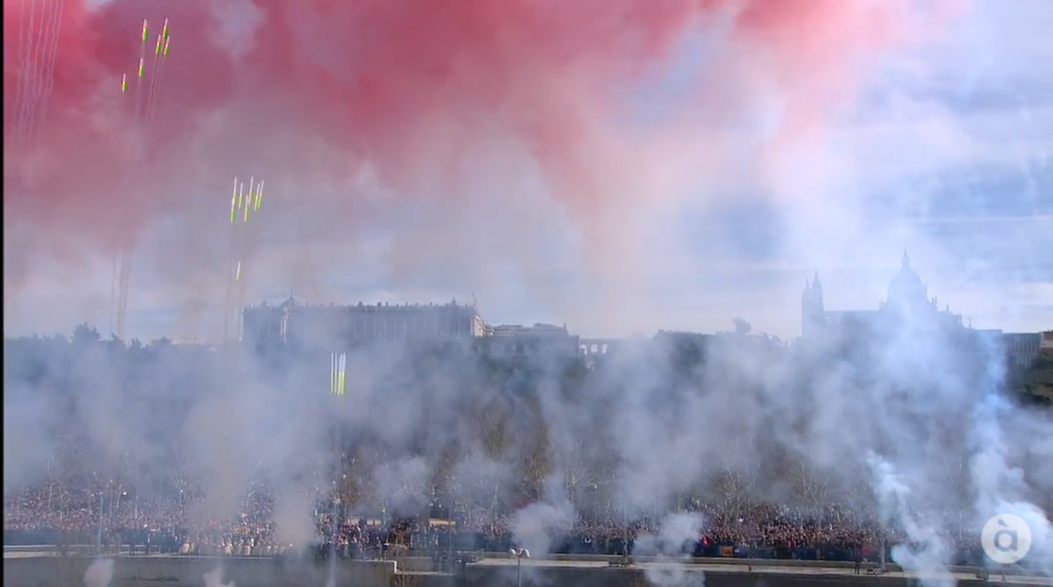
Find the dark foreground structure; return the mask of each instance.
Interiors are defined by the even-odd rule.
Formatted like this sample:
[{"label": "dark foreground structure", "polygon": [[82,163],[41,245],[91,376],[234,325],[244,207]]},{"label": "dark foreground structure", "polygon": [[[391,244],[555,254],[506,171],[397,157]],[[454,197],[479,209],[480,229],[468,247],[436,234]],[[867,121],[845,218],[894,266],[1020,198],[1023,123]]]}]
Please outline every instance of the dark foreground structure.
[{"label": "dark foreground structure", "polygon": [[[938,576],[922,577],[894,570],[878,575],[847,565],[815,563],[780,564],[716,562],[692,562],[641,560],[626,568],[596,556],[586,560],[526,560],[519,569],[516,560],[497,558],[466,564],[449,574],[424,571],[404,571],[399,566],[415,567],[414,561],[359,561],[337,560],[331,568],[329,562],[304,559],[226,558],[151,556],[147,557],[121,557],[114,559],[111,587],[201,587],[206,585],[205,575],[221,569],[221,581],[243,587],[293,587],[324,586],[329,582],[331,569],[335,587],[616,587],[798,587],[821,585],[829,587],[901,586],[921,584],[922,579],[939,580]],[[84,585],[85,573],[95,560],[88,557],[29,556],[5,557],[3,585],[7,587],[76,587]],[[1001,575],[991,574],[989,582],[1004,585],[1053,585],[1049,579],[1035,576],[1010,576],[1003,582]],[[981,587],[985,582],[972,571],[956,569],[943,579],[952,579],[961,587]]]}]

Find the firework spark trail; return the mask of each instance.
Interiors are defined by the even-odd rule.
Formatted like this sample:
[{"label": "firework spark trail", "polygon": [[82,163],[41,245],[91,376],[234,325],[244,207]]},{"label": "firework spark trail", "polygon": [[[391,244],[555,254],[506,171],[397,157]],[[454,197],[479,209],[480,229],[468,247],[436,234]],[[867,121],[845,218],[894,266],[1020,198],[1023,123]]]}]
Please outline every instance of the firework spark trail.
[{"label": "firework spark trail", "polygon": [[142,87],[146,71],[145,61],[146,59],[146,52],[149,35],[148,26],[148,21],[144,20],[142,25],[140,51],[139,56],[135,87],[135,99],[134,120],[137,124],[140,120],[145,96]]},{"label": "firework spark trail", "polygon": [[162,53],[158,60],[152,95],[151,95],[147,112],[148,121],[152,122],[156,116],[158,101],[164,76],[166,58],[169,47],[169,40],[167,39],[163,42]]},{"label": "firework spark trail", "polygon": [[[252,251],[254,230],[256,223],[250,224],[250,218],[258,209],[255,204],[262,194],[263,183],[255,184],[254,177],[250,177],[249,190],[243,203],[245,208],[242,234],[242,241],[235,278],[238,285],[238,291],[236,313],[239,322],[242,316],[242,311],[246,304],[248,292],[248,283],[243,274],[244,269],[243,265]],[[241,333],[241,325],[239,324],[237,332]]]},{"label": "firework spark trail", "polygon": [[146,123],[148,128],[156,115],[157,104],[164,75],[164,65],[168,54],[170,37],[168,19],[165,19],[162,30],[157,36],[149,85],[146,108]]},{"label": "firework spark trail", "polygon": [[148,126],[151,115],[152,107],[160,72],[160,63],[161,57],[160,53],[161,43],[161,35],[158,34],[156,42],[156,48],[151,58],[150,70],[150,76],[147,82],[147,87],[145,95],[145,103],[143,112],[144,124]]},{"label": "firework spark trail", "polygon": [[230,321],[233,316],[236,333],[241,333],[241,312],[245,305],[248,292],[248,285],[245,276],[245,264],[251,252],[253,231],[254,224],[249,223],[262,208],[264,188],[264,184],[262,180],[257,184],[251,175],[247,193],[244,183],[235,178],[232,193],[230,217],[231,230],[229,244],[226,300],[224,308],[224,340],[228,340],[230,333]]}]

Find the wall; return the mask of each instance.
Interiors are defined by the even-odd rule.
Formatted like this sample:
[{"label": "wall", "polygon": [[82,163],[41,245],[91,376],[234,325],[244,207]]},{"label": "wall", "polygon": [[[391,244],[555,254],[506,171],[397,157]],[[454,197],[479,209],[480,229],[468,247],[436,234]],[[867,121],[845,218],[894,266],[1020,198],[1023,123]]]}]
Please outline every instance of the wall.
[{"label": "wall", "polygon": [[[832,573],[814,572],[752,572],[732,567],[701,572],[699,566],[676,566],[676,571],[666,574],[668,581],[662,580],[657,584],[684,585],[703,585],[707,587],[828,587],[872,587],[877,584],[886,587],[906,587],[909,581],[901,576],[877,576],[857,575],[836,571]],[[653,587],[639,569],[614,568],[585,568],[563,567],[531,568],[524,566],[522,583],[523,587],[551,586],[566,587]],[[517,579],[515,566],[496,567],[492,566],[469,565],[465,571],[463,587],[515,587]],[[982,587],[983,581],[958,578],[957,587]],[[420,587],[442,587],[437,584],[429,583]],[[686,577],[674,574],[686,570]],[[1014,585],[1011,581],[1001,585]]]},{"label": "wall", "polygon": [[[114,569],[111,587],[153,586],[176,587],[200,587],[204,585],[203,575],[212,572],[222,563],[223,581],[228,583],[233,581],[240,587],[299,587],[313,585],[326,585],[329,574],[328,562],[252,558],[171,557],[114,558]],[[78,587],[82,585],[85,572],[94,559],[85,557],[42,557],[38,558],[4,558],[4,587]],[[390,587],[397,564],[393,561],[337,561],[335,587]]]},{"label": "wall", "polygon": [[[154,557],[115,558],[112,587],[203,587],[203,574],[213,572],[222,561],[223,582],[234,582],[239,587],[306,587],[327,585],[328,562],[256,558]],[[872,576],[851,574],[849,570],[822,565],[803,565],[801,569],[781,567],[761,570],[764,565],[751,570],[731,564],[677,566],[689,574],[682,583],[671,576],[668,584],[701,585],[703,577],[705,587],[869,587],[879,584],[884,587],[906,587],[908,581],[900,575]],[[516,587],[516,566],[469,565],[453,576],[430,573],[396,574],[396,561],[337,561],[335,587]],[[639,568],[560,566],[543,567],[524,565],[522,587],[652,587]],[[5,558],[3,586],[8,587],[80,587],[85,572],[94,559],[86,557],[39,557],[35,558]],[[958,587],[982,587],[984,583],[967,575],[958,575]],[[1049,584],[1036,579],[1031,577],[1030,584]],[[1012,577],[1004,586],[1014,585]],[[554,565],[569,564],[553,560]],[[992,574],[992,581],[1002,582]]]},{"label": "wall", "polygon": [[429,572],[433,571],[435,564],[431,557],[423,556],[401,556],[396,559],[397,563],[398,572]]}]

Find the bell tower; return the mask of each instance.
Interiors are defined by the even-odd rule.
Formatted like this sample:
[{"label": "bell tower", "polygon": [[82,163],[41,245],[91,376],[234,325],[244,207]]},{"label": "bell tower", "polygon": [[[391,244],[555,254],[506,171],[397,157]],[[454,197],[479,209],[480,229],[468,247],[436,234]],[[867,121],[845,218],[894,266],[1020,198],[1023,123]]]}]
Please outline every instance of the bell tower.
[{"label": "bell tower", "polygon": [[806,276],[805,286],[802,296],[802,338],[814,338],[821,330],[825,322],[825,313],[822,284],[816,271],[810,283]]}]

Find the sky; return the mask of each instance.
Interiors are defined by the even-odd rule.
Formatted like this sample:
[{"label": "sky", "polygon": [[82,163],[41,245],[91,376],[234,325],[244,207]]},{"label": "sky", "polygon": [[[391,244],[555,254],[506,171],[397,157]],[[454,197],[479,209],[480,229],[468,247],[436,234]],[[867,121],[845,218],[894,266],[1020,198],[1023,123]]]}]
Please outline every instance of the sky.
[{"label": "sky", "polygon": [[[245,291],[233,296],[249,304],[295,297],[317,303],[470,301],[493,323],[561,323],[582,336],[648,335],[658,330],[727,331],[739,316],[755,329],[789,339],[800,335],[800,295],[807,276],[819,273],[829,310],[876,309],[906,250],[932,295],[977,327],[1029,333],[1053,328],[1053,140],[1053,70],[1040,64],[1053,62],[1053,4],[1040,0],[962,0],[934,27],[918,27],[905,40],[860,48],[860,59],[828,70],[820,55],[786,65],[777,53],[744,48],[754,37],[730,36],[726,14],[683,28],[659,55],[624,65],[646,70],[622,76],[596,73],[609,64],[601,51],[557,76],[537,76],[491,111],[455,92],[422,103],[409,82],[393,100],[405,100],[405,110],[388,121],[386,110],[357,123],[355,158],[293,110],[231,101],[193,119],[201,128],[179,145],[187,155],[171,155],[168,176],[122,187],[75,177],[64,184],[61,210],[42,212],[48,174],[81,165],[106,173],[89,146],[57,131],[74,110],[62,101],[63,61],[55,68],[58,88],[36,143],[20,159],[5,147],[5,334],[65,331],[85,320],[107,333],[113,329],[115,241],[133,242],[124,337],[214,340],[222,333],[233,247],[226,215],[232,177],[272,178],[265,207],[241,242]],[[210,71],[175,70],[172,94],[157,94],[158,127],[163,127],[182,105],[209,93]],[[235,38],[251,32],[260,16],[244,1],[230,1],[220,21]],[[128,191],[146,211],[133,223],[108,222],[101,214],[118,206],[113,190]],[[569,145],[542,151],[537,135],[510,129],[504,122],[528,120],[535,106],[549,118],[533,125]],[[24,206],[8,208],[8,171],[27,164]],[[333,46],[305,56],[322,69],[347,67]],[[458,79],[494,80],[473,55]],[[173,20],[173,53],[197,23]],[[85,48],[62,38],[55,58],[73,60]],[[924,13],[918,2],[903,1],[905,18]],[[576,189],[599,193],[587,200],[565,195]],[[368,49],[369,32],[346,32]],[[365,72],[379,64],[344,57]],[[310,163],[294,165],[283,144]],[[5,143],[9,143],[8,98],[5,92]],[[577,117],[560,117],[556,107],[576,109]],[[258,160],[230,155],[242,146]],[[415,115],[432,107],[446,110],[433,116]],[[19,64],[5,59],[5,77]],[[333,126],[344,120],[334,103]],[[604,102],[593,102],[602,81]],[[313,20],[301,30],[323,30]]]}]

